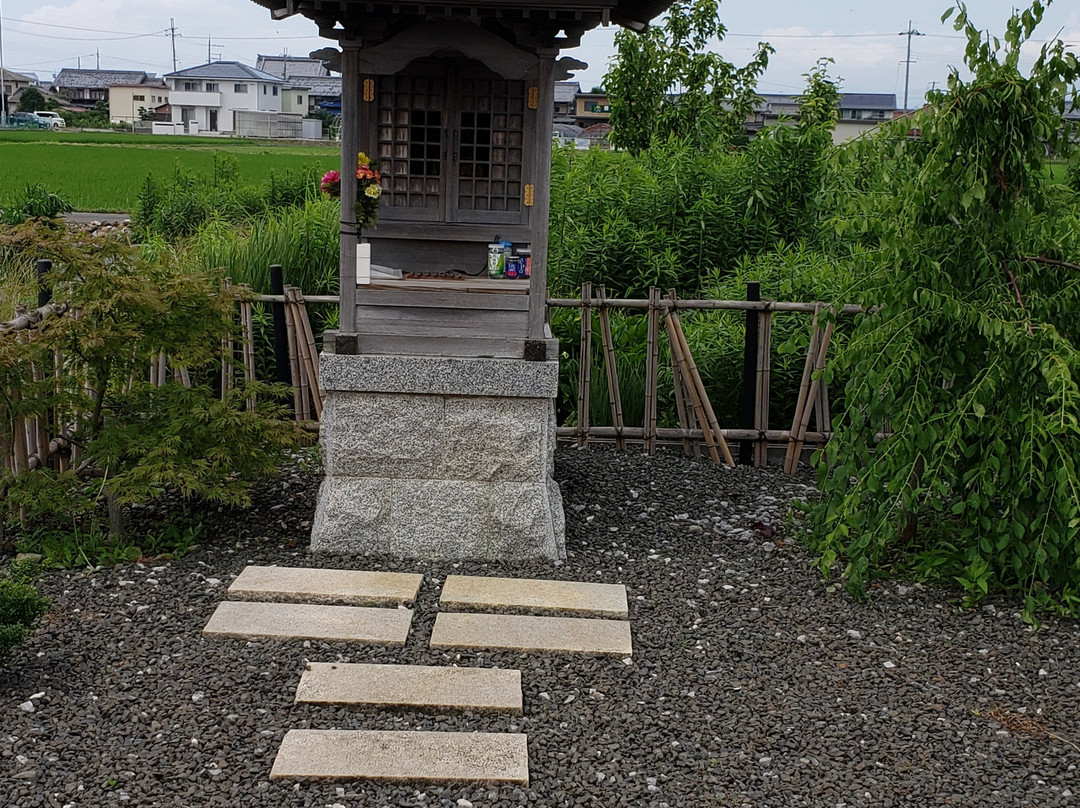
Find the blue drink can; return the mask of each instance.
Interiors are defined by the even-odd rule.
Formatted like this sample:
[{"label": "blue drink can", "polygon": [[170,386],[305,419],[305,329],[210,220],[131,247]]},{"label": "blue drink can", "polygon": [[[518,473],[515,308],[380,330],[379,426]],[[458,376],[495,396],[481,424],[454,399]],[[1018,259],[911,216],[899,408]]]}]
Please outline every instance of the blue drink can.
[{"label": "blue drink can", "polygon": [[524,277],[523,263],[521,257],[517,256],[511,256],[506,259],[506,264],[504,272],[504,277],[511,279],[515,279]]}]

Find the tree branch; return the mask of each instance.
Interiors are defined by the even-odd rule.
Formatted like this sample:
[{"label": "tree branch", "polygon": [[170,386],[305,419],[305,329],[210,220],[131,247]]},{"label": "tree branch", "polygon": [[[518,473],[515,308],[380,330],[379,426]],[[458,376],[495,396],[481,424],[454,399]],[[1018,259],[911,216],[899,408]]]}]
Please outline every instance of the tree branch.
[{"label": "tree branch", "polygon": [[1046,258],[1038,256],[1022,256],[1019,260],[1026,262],[1030,262],[1067,268],[1080,271],[1080,264],[1054,259]]}]

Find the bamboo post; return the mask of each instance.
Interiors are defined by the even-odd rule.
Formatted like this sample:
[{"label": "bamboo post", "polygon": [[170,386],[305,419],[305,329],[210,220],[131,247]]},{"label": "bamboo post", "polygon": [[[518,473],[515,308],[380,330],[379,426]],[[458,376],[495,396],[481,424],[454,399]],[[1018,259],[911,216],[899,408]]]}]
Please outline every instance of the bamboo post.
[{"label": "bamboo post", "polygon": [[[693,409],[688,413],[686,403],[686,393],[682,374],[679,369],[678,360],[679,353],[672,344],[669,351],[674,385],[674,394],[678,418],[681,429],[688,431],[692,428],[688,416],[693,417]],[[694,443],[687,435],[683,440],[684,455],[690,456],[693,451]]]},{"label": "bamboo post", "polygon": [[784,469],[785,474],[793,474],[798,461],[794,453],[794,442],[793,437],[797,430],[797,424],[801,421],[804,411],[808,405],[808,399],[813,368],[816,362],[817,345],[820,338],[819,311],[815,311],[811,324],[811,336],[800,384],[792,426],[785,456]]},{"label": "bamboo post", "polygon": [[587,446],[590,418],[591,357],[592,325],[592,284],[587,282],[582,285],[581,291],[582,307],[581,316],[579,373],[578,388],[578,447]]},{"label": "bamboo post", "polygon": [[163,350],[159,352],[157,360],[158,387],[164,386],[167,380],[167,355]]},{"label": "bamboo post", "polygon": [[812,379],[807,399],[808,402],[799,420],[793,425],[792,436],[789,442],[789,449],[791,456],[789,474],[794,473],[797,466],[813,408],[813,402],[817,399],[821,381],[821,372],[824,368],[828,349],[833,333],[835,322],[830,319],[825,328],[818,347],[812,374]]},{"label": "bamboo post", "polygon": [[325,401],[325,394],[321,387],[321,378],[318,354],[307,308],[307,304],[299,287],[294,287],[297,303],[299,304],[301,335],[306,342],[309,359],[310,375],[310,384],[313,394],[313,402],[317,397],[318,403],[319,420],[321,420],[322,407]]},{"label": "bamboo post", "polygon": [[[222,340],[221,389],[221,400],[226,402],[228,392],[233,387],[233,362],[234,348],[230,321],[230,328]],[[231,286],[231,280],[227,278],[222,283],[222,292],[227,294]],[[229,316],[231,322],[233,317]]]},{"label": "bamboo post", "polygon": [[[243,332],[243,343],[244,375],[246,383],[251,384],[255,379],[254,333],[253,328],[253,308],[250,300],[240,300],[241,323]],[[250,413],[256,409],[256,399],[254,393],[250,393],[245,406]]]},{"label": "bamboo post", "polygon": [[673,358],[673,371],[676,386],[685,382],[690,402],[703,426],[704,436],[711,459],[716,463],[720,463],[720,456],[717,450],[715,438],[706,422],[702,405],[696,386],[689,381],[689,373],[686,363],[686,357],[676,330],[674,309],[669,307],[664,310],[664,318],[669,341],[669,349]]},{"label": "bamboo post", "polygon": [[[697,400],[699,412],[698,417],[707,436],[711,431],[715,445],[723,456],[723,460],[729,467],[733,467],[735,463],[729,447],[720,427],[684,334],[678,316],[672,316],[672,323],[688,376],[687,385]],[[673,289],[670,294],[674,303],[675,294]],[[709,455],[715,454],[711,450]]]},{"label": "bamboo post", "polygon": [[647,325],[647,344],[643,436],[646,452],[651,456],[655,453],[658,400],[658,374],[660,304],[659,289],[650,288],[648,302]]},{"label": "bamboo post", "polygon": [[[53,353],[53,363],[54,391],[58,399],[63,389],[63,351],[56,348]],[[57,435],[65,435],[64,414],[59,407],[54,412],[54,428]],[[68,456],[63,452],[59,452],[58,457],[57,468],[61,473],[68,470]]]},{"label": "bamboo post", "polygon": [[[287,287],[286,292],[288,302],[292,304],[292,317],[297,340],[297,348],[298,360],[301,366],[301,376],[311,397],[311,402],[314,408],[316,420],[321,420],[323,402],[318,389],[318,381],[312,352],[313,338],[309,344],[306,334],[305,323],[307,321],[306,310],[299,288],[295,287]],[[305,409],[308,402],[305,397]],[[311,412],[304,412],[309,416]]]},{"label": "bamboo post", "polygon": [[769,412],[769,401],[771,385],[771,344],[772,312],[762,310],[759,314],[758,335],[758,349],[756,359],[755,384],[755,404],[753,428],[759,431],[761,437],[754,443],[754,466],[761,469],[767,465],[767,441],[764,434],[768,430]]},{"label": "bamboo post", "polygon": [[305,416],[306,406],[305,391],[305,382],[301,373],[296,348],[296,328],[294,318],[293,307],[287,295],[284,306],[287,338],[287,351],[293,389],[294,407],[294,417],[295,421],[308,420]]},{"label": "bamboo post", "polygon": [[605,287],[601,286],[598,293],[599,301],[599,315],[602,345],[604,354],[609,403],[614,427],[617,431],[616,448],[626,450],[626,440],[621,434],[624,424],[621,398],[615,354],[611,329],[609,311],[605,305],[606,293]]},{"label": "bamboo post", "polygon": [[[740,400],[740,427],[747,429],[754,428],[757,412],[757,366],[760,344],[760,319],[757,313],[748,309],[744,315],[745,326],[744,330],[743,367]],[[756,456],[756,444],[750,441],[739,441],[739,464],[750,465]],[[760,282],[752,281],[746,284],[746,301],[760,301]]]}]

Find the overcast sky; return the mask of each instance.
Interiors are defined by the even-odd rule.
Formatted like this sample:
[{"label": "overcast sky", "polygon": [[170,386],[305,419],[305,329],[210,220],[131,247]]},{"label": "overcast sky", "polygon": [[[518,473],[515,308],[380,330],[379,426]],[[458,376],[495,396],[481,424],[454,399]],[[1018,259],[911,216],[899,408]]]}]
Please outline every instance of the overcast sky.
[{"label": "overcast sky", "polygon": [[[175,18],[177,65],[181,68],[206,63],[209,48],[212,58],[254,63],[257,53],[303,55],[327,43],[311,35],[315,24],[301,17],[274,22],[265,9],[248,0],[11,0],[0,0],[5,65],[11,69],[35,72],[46,79],[63,67],[95,67],[100,56],[100,67],[166,73],[173,68],[169,18]],[[730,61],[743,65],[759,40],[770,41],[777,51],[759,88],[761,92],[798,92],[803,84],[801,76],[825,55],[835,59],[834,75],[841,77],[843,91],[896,93],[901,104],[904,88],[904,64],[908,21],[925,36],[913,37],[909,105],[916,105],[933,82],[944,83],[950,65],[961,65],[964,39],[939,19],[949,0],[901,0],[889,4],[859,0],[723,0],[720,14],[730,34],[717,49]],[[600,83],[613,49],[614,27],[589,32],[580,48],[566,52],[591,65],[577,77],[587,89]],[[1059,34],[1080,52],[1080,5],[1074,0],[1056,0],[1035,37],[1046,40]],[[972,17],[979,26],[1000,33],[1011,9],[1024,0],[970,0]]]}]

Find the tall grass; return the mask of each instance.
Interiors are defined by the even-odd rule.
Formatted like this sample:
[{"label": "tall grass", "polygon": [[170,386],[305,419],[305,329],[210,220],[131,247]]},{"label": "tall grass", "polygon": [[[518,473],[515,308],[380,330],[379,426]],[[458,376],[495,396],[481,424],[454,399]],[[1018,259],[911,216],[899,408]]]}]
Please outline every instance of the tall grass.
[{"label": "tall grass", "polygon": [[273,264],[282,264],[286,283],[300,288],[307,294],[336,294],[338,289],[340,205],[336,199],[316,198],[302,206],[256,216],[245,226],[219,217],[213,218],[186,242],[181,260],[193,270],[220,274],[231,278],[233,282],[247,284],[258,293],[269,293],[269,267]]}]

